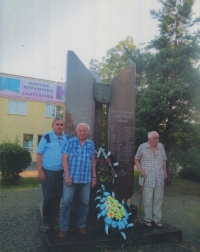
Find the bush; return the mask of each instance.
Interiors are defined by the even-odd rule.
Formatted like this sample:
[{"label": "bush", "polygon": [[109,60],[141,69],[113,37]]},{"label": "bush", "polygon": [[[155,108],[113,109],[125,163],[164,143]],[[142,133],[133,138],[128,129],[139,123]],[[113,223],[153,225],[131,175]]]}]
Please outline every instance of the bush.
[{"label": "bush", "polygon": [[7,142],[0,145],[0,152],[1,158],[0,162],[1,176],[1,180],[3,184],[9,185],[18,184],[21,177],[20,177],[19,173],[23,172],[24,170],[28,168],[31,162],[32,161],[30,152],[17,144],[18,143],[16,143]]},{"label": "bush", "polygon": [[184,168],[179,172],[179,176],[184,179],[187,179],[195,181],[200,182],[200,169],[199,169]]},{"label": "bush", "polygon": [[184,179],[188,179],[200,182],[200,155],[199,157],[200,150],[199,145],[197,149],[197,147],[191,147],[191,148],[187,150],[187,153],[183,153],[182,159],[180,160],[180,164],[182,168],[179,173],[180,177]]}]

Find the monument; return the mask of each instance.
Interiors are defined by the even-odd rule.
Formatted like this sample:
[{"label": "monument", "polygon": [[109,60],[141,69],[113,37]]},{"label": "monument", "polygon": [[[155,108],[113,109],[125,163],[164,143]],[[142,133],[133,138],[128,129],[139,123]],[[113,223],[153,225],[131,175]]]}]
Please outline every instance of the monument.
[{"label": "monument", "polygon": [[133,193],[134,156],[134,145],[135,101],[135,72],[136,67],[134,63],[130,64],[109,83],[107,84],[97,83],[101,81],[94,71],[89,71],[79,59],[72,51],[68,51],[67,58],[66,94],[65,95],[65,132],[71,136],[75,134],[76,125],[80,122],[85,122],[89,124],[90,128],[90,137],[95,143],[97,149],[101,147],[102,121],[102,106],[106,104],[106,122],[107,126],[106,133],[106,144],[105,148],[113,153],[119,162],[119,168],[120,170],[115,180],[114,189],[117,194],[123,199],[127,199],[131,197]]}]

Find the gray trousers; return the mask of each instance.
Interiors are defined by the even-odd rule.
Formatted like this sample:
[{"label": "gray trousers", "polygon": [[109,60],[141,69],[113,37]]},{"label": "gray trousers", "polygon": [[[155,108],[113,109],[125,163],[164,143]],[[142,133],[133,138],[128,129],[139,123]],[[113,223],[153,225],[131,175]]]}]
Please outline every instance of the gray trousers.
[{"label": "gray trousers", "polygon": [[161,209],[163,200],[164,192],[164,186],[156,186],[155,188],[147,187],[145,185],[143,192],[143,199],[144,215],[145,213],[144,220],[147,221],[153,221],[157,222],[161,220],[161,216],[162,214]]}]

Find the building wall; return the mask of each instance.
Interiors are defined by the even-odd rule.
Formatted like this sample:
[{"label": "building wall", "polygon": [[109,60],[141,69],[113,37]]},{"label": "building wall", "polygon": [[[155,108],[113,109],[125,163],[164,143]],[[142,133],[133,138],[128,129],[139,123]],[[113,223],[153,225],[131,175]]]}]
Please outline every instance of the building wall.
[{"label": "building wall", "polygon": [[[52,129],[51,125],[54,117],[46,117],[46,104],[64,106],[64,101],[62,105],[60,102],[56,104],[55,102],[44,102],[33,100],[18,99],[10,97],[3,97],[0,92],[0,144],[7,139],[14,143],[16,135],[20,142],[20,145],[23,146],[23,134],[29,134],[33,135],[33,148],[30,150],[32,158],[32,162],[36,162],[36,150],[38,143],[38,136],[42,135],[46,132],[51,131]],[[25,101],[27,106],[26,109],[26,115],[10,114],[8,112],[8,100],[21,101]],[[9,77],[13,77],[10,74]],[[14,78],[17,78],[15,75]],[[61,85],[61,83],[58,84]],[[32,80],[34,79],[29,79]]]},{"label": "building wall", "polygon": [[44,133],[52,130],[51,126],[53,118],[49,118],[45,117],[45,112],[46,104],[39,102],[27,101],[27,115],[19,115],[7,114],[7,108],[9,99],[1,97],[1,118],[3,118],[1,125],[0,142],[1,144],[4,140],[9,139],[13,143],[17,135],[20,142],[20,145],[23,146],[23,134],[33,134],[33,151],[31,151],[32,162],[36,162],[36,150],[38,143],[38,135],[43,135]]}]

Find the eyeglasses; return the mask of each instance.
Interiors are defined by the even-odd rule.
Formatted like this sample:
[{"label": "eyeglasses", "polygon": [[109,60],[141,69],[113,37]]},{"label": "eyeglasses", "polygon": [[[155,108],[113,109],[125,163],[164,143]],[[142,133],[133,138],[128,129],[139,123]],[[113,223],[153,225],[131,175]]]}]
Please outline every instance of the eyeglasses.
[{"label": "eyeglasses", "polygon": [[57,126],[63,126],[65,124],[54,124]]}]

